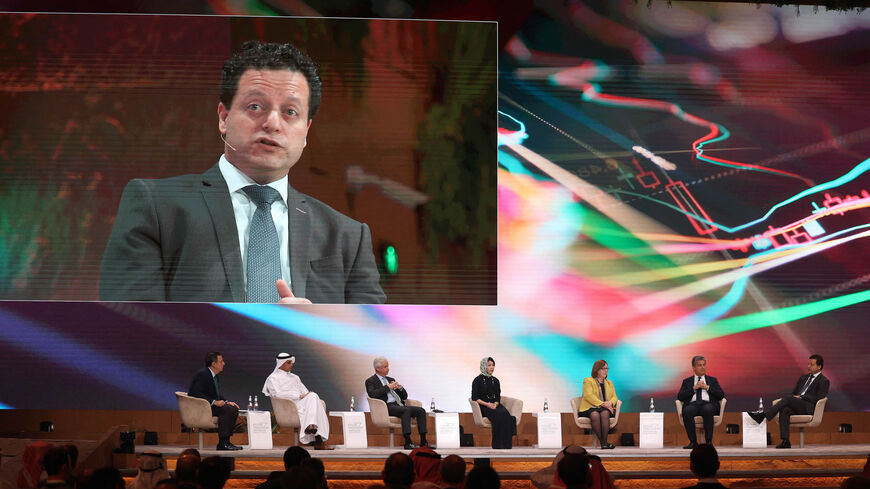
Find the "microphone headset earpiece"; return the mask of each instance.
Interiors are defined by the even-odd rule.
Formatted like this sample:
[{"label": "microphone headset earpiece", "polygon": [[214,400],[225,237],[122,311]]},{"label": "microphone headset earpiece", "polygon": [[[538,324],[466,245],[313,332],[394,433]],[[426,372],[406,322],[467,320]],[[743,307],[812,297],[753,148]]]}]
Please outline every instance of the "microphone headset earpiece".
[{"label": "microphone headset earpiece", "polygon": [[227,142],[225,133],[221,133],[220,137],[226,145],[234,151],[237,151],[231,144]]}]

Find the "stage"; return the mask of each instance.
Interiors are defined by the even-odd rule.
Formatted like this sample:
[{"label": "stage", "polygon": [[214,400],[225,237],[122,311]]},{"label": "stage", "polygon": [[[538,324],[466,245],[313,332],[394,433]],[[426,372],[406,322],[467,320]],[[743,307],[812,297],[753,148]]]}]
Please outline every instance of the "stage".
[{"label": "stage", "polygon": [[[122,470],[127,478],[136,475],[136,454],[111,453],[120,446],[120,432],[135,431],[135,452],[154,449],[164,454],[170,469],[174,468],[176,456],[184,449],[198,446],[198,433],[181,432],[178,411],[124,411],[0,410],[0,445],[6,455],[2,469],[3,477],[13,477],[23,449],[28,441],[44,440],[50,443],[76,443],[80,448],[80,469],[112,465]],[[725,424],[740,422],[740,413],[726,412],[726,418],[715,434],[715,443],[721,459],[720,477],[728,487],[837,487],[847,477],[860,473],[870,452],[870,412],[829,412],[819,427],[806,430],[806,447],[783,450],[773,448],[742,449],[742,434],[725,432]],[[563,413],[562,444],[579,444],[602,458],[603,464],[620,488],[677,488],[694,484],[688,461],[689,451],[683,449],[685,433],[674,412],[665,414],[664,449],[642,449],[636,446],[618,446],[613,450],[592,449],[592,437],[573,425],[570,413]],[[442,455],[455,453],[465,458],[469,467],[486,460],[501,474],[503,489],[531,489],[530,475],[551,464],[559,448],[537,448],[537,419],[524,413],[512,450],[489,449],[489,432],[474,425],[468,413],[461,413],[460,421],[474,437],[476,447],[439,449],[434,436],[435,450]],[[324,461],[331,489],[362,489],[379,480],[385,458],[402,447],[390,448],[388,431],[373,426],[367,416],[368,449],[343,449],[341,419],[330,418],[330,443],[339,447],[331,451],[310,451],[311,455]],[[205,433],[202,455],[232,457],[234,470],[226,488],[252,488],[264,480],[270,472],[283,469],[282,454],[293,441],[292,431],[281,429],[272,435],[274,448],[270,450],[215,451],[217,433]],[[623,433],[638,433],[638,413],[624,413],[609,441],[619,444]],[[232,435],[232,442],[241,446],[248,444],[248,433],[240,432]],[[37,431],[41,421],[52,420],[56,431],[47,433]],[[156,432],[159,445],[144,445],[145,431]],[[853,432],[838,431],[841,423],[852,423]],[[779,443],[778,430],[771,429],[772,443]],[[434,423],[428,430],[434,433]]]}]

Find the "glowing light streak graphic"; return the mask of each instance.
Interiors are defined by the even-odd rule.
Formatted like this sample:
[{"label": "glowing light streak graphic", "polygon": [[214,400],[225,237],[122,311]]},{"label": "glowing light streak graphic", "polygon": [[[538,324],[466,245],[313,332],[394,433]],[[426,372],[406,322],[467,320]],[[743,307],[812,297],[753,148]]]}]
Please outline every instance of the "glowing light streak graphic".
[{"label": "glowing light streak graphic", "polygon": [[687,344],[735,334],[742,332],[776,325],[805,318],[868,301],[870,301],[870,291],[862,291],[854,293],[805,304],[768,311],[764,311],[720,320],[710,324],[693,334],[682,339],[678,344]]},{"label": "glowing light streak graphic", "polygon": [[697,233],[701,235],[711,234],[718,229],[715,225],[712,226],[706,223],[711,222],[710,217],[697,201],[691,192],[682,181],[675,182],[671,181],[665,186],[667,192],[687,216],[698,215],[702,216],[703,220],[692,219],[690,216],[689,221]]},{"label": "glowing light streak graphic", "polygon": [[794,178],[804,181],[808,185],[813,185],[812,180],[790,172],[769,167],[712,157],[703,155],[703,149],[704,145],[722,141],[730,137],[730,133],[722,126],[685,112],[680,106],[674,103],[647,99],[633,98],[603,94],[594,83],[586,83],[579,87],[573,87],[580,89],[584,100],[605,105],[656,110],[670,113],[679,119],[690,124],[708,128],[710,132],[703,137],[693,142],[692,147],[696,154],[696,158],[717,165],[752,170]]},{"label": "glowing light streak graphic", "polygon": [[9,409],[14,409],[14,407],[1,403],[0,404],[0,410]]},{"label": "glowing light streak graphic", "polygon": [[94,347],[74,339],[58,330],[43,326],[8,311],[0,310],[0,340],[47,362],[78,370],[87,377],[103,383],[109,384],[131,395],[148,399],[165,399],[169,404],[169,397],[178,387],[159,380],[136,368],[130,367],[122,361],[105,354]]},{"label": "glowing light streak graphic", "polygon": [[752,265],[741,269],[698,280],[692,283],[647,295],[631,301],[631,306],[641,314],[647,314],[671,305],[676,304],[696,295],[713,290],[733,282],[743,277],[748,277],[832,248],[849,241],[862,238],[870,235],[870,230],[852,236],[824,243],[806,246],[798,252],[759,264]]},{"label": "glowing light streak graphic", "polygon": [[[681,317],[671,324],[637,335],[627,344],[659,349],[671,346],[675,338],[681,338],[693,333],[700,327],[723,316],[733,309],[743,296],[749,284],[748,279],[753,275],[850,241],[870,235],[870,231],[821,244],[821,242],[865,226],[858,226],[826,237],[811,243],[809,233],[800,232],[807,243],[787,245],[756,255],[745,260],[733,260],[725,264],[716,263],[674,268],[670,278],[705,272],[704,268],[741,266],[741,270],[735,270],[628,302],[636,308],[638,314],[647,314],[673,305],[686,299],[730,283],[732,288],[721,299],[694,313]],[[575,175],[569,174],[554,176],[554,169],[546,166],[552,163],[531,152],[525,153],[518,148],[511,148],[527,160],[579,195],[574,187],[579,180]],[[846,210],[843,200],[835,201],[826,194],[826,209],[792,224],[788,229],[796,232],[797,228],[824,215],[828,215]],[[862,172],[861,166],[870,160],[866,160],[843,177],[800,193],[789,200],[793,201],[816,191],[820,191],[836,182],[843,182],[855,177]],[[852,209],[867,206],[867,202],[855,198],[848,202]],[[656,280],[663,279],[659,269],[648,274]],[[785,203],[781,203],[770,208],[769,215]],[[769,233],[775,231],[782,232],[787,229],[770,227]],[[748,242],[758,241],[760,237],[756,236],[743,241]],[[709,244],[720,246],[719,240],[711,240]],[[649,238],[647,234],[639,233],[633,236]],[[613,247],[621,252],[625,251],[625,247]]]},{"label": "glowing light streak graphic", "polygon": [[[853,180],[869,170],[870,170],[870,157],[857,165],[851,170],[842,176],[833,180],[815,186],[805,190],[773,206],[761,217],[738,226],[730,227],[723,224],[714,222],[697,215],[691,215],[692,218],[710,225],[714,225],[729,233],[734,233],[763,222],[769,218],[775,211],[785,206],[810,195],[841,186]],[[640,198],[649,200],[669,207],[679,212],[684,213],[684,211],[675,206],[649,197],[643,194],[623,190],[619,190],[619,193],[628,194]],[[857,199],[850,202],[851,204],[863,202],[867,199]]]},{"label": "glowing light streak graphic", "polygon": [[643,156],[647,158],[662,169],[670,171],[670,170],[674,170],[677,168],[675,164],[669,161],[664,158],[659,156],[640,146],[633,146],[632,149]]},{"label": "glowing light streak graphic", "polygon": [[[645,334],[639,336],[633,340],[653,348],[662,349],[673,346],[675,339],[686,337],[708,324],[720,318],[733,309],[742,298],[747,288],[749,276],[742,276],[735,281],[727,293],[721,298],[712,304],[700,310],[690,314],[656,330],[656,335]],[[744,268],[749,268],[755,263],[763,261],[765,256],[781,254],[779,250],[772,250],[757,254],[747,259]],[[840,231],[817,241],[819,243],[856,230],[869,228],[870,223]],[[797,249],[808,246],[804,244],[791,245],[790,248]],[[836,241],[843,243],[850,241],[849,237]]]},{"label": "glowing light streak graphic", "polygon": [[519,128],[518,130],[512,130],[500,127],[498,129],[497,145],[499,146],[507,144],[522,144],[522,141],[529,137],[526,131],[525,124],[519,120],[502,111],[498,111],[498,114],[505,116],[518,124]]},{"label": "glowing light streak graphic", "polygon": [[[240,303],[220,303],[215,305],[244,316],[249,317],[282,330],[301,336],[351,350],[362,351],[372,354],[379,354],[382,342],[397,340],[386,335],[383,330],[374,327],[352,326],[329,318],[307,314],[285,306],[271,304],[263,305]],[[400,345],[393,344],[394,347],[412,347],[412,344]]]},{"label": "glowing light streak graphic", "polygon": [[665,227],[639,212],[627,206],[619,205],[615,199],[597,187],[581,179],[572,173],[557,165],[524,146],[518,145],[507,145],[509,148],[548,175],[560,184],[606,215],[615,222],[626,228],[631,228],[655,232],[666,231]]},{"label": "glowing light streak graphic", "polygon": [[533,94],[540,100],[560,112],[615,143],[624,150],[629,151],[635,143],[619,133],[602,124],[593,118],[588,116],[579,110],[557,98],[542,90],[537,89],[519,78],[513,78],[516,85]]}]

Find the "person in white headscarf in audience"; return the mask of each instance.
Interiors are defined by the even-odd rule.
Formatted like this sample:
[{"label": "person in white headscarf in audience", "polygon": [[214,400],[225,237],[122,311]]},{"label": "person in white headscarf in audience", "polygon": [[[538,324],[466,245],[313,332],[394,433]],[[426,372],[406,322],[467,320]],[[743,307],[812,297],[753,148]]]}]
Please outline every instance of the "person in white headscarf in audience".
[{"label": "person in white headscarf in audience", "polygon": [[313,445],[316,450],[325,450],[332,449],[325,442],[329,435],[329,427],[327,413],[318,395],[308,390],[297,375],[291,373],[296,358],[288,353],[279,353],[276,358],[276,367],[266,380],[263,389],[263,393],[274,398],[288,399],[295,402],[299,415],[301,430],[300,442]]},{"label": "person in white headscarf in audience", "polygon": [[171,476],[166,468],[166,463],[161,453],[150,448],[138,456],[138,472],[135,478],[127,485],[127,489],[153,489],[159,481],[170,478]]}]

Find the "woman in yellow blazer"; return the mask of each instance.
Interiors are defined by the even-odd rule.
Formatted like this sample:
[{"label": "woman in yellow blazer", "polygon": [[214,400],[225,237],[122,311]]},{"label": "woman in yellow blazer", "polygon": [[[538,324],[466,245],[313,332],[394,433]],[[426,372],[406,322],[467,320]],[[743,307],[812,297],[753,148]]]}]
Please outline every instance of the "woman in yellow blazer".
[{"label": "woman in yellow blazer", "polygon": [[582,395],[578,415],[590,418],[592,431],[599,440],[603,449],[612,449],[616,446],[607,442],[610,418],[615,412],[616,405],[618,401],[613,383],[607,378],[608,370],[608,363],[604,360],[597,360],[593,366],[591,376],[584,379],[582,389]]}]

